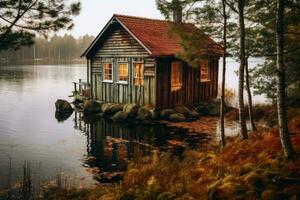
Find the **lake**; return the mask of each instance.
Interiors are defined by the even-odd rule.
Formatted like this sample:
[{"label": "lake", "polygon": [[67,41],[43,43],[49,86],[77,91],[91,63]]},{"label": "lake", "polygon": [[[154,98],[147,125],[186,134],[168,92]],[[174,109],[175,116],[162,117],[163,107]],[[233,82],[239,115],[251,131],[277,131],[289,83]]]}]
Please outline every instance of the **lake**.
[{"label": "lake", "polygon": [[[100,118],[83,120],[80,113],[74,112],[67,120],[60,122],[55,118],[55,101],[60,98],[72,101],[68,97],[73,89],[72,82],[87,78],[85,65],[23,65],[21,66],[0,66],[0,95],[1,99],[0,108],[0,189],[6,188],[12,183],[22,178],[23,172],[23,166],[25,161],[30,163],[33,179],[40,181],[54,179],[58,173],[63,173],[67,176],[72,177],[80,183],[86,185],[97,183],[107,183],[120,180],[123,173],[126,169],[128,160],[132,159],[137,155],[148,155],[157,150],[170,150],[175,154],[180,154],[184,149],[172,147],[169,141],[176,141],[190,148],[198,148],[200,144],[210,139],[202,135],[192,134],[187,134],[186,130],[171,128],[164,125],[147,126],[136,124],[117,124]],[[227,75],[228,86],[236,90],[237,79],[233,71],[237,69],[237,63],[232,63]]]},{"label": "lake", "polygon": [[152,151],[170,149],[175,153],[179,153],[183,150],[170,147],[168,141],[175,140],[193,148],[196,144],[203,143],[209,138],[199,135],[187,135],[185,130],[170,128],[164,125],[147,126],[135,124],[117,124],[101,119],[89,119],[83,120],[80,113],[74,112],[67,120],[60,122],[55,118],[55,101],[59,98],[73,100],[68,97],[73,89],[73,82],[85,77],[86,69],[84,65],[25,65],[23,66],[0,66],[0,94],[1,98],[0,109],[0,189],[6,188],[17,180],[22,179],[24,161],[29,162],[34,180],[39,181],[55,179],[56,175],[62,173],[75,179],[85,185],[93,184],[98,182],[103,183],[118,181],[125,170],[127,161],[138,155],[149,155]]}]

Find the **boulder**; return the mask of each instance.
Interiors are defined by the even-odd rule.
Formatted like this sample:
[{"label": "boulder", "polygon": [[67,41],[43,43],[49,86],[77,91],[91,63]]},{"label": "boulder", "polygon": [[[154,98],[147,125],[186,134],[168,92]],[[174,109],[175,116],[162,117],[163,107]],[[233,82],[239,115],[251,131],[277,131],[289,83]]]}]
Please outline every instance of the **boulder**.
[{"label": "boulder", "polygon": [[71,105],[68,101],[61,99],[59,99],[55,102],[56,112],[63,113],[68,113],[73,112],[73,109]]},{"label": "boulder", "polygon": [[201,116],[200,115],[196,110],[192,109],[190,111],[186,116],[190,119],[197,119]]},{"label": "boulder", "polygon": [[218,101],[213,101],[209,103],[207,107],[208,111],[208,114],[214,116],[219,116],[220,114],[220,102]]},{"label": "boulder", "polygon": [[101,109],[103,116],[106,116],[111,114],[111,108],[112,108],[114,104],[112,103],[104,103],[101,105]]},{"label": "boulder", "polygon": [[149,107],[140,107],[138,110],[137,114],[137,118],[135,119],[143,121],[147,121],[152,119],[151,108]]},{"label": "boulder", "polygon": [[163,109],[160,113],[161,118],[167,120],[169,120],[169,116],[172,114],[175,114],[177,112],[175,110],[171,109]]},{"label": "boulder", "polygon": [[101,111],[101,103],[95,101],[89,100],[88,100],[84,102],[84,106],[83,107],[84,113],[100,113]]},{"label": "boulder", "polygon": [[137,115],[138,109],[139,107],[135,104],[125,104],[123,108],[123,111],[127,113],[129,117],[135,117]]},{"label": "boulder", "polygon": [[113,114],[113,115],[120,111],[124,111],[123,110],[124,105],[122,104],[115,104],[111,106],[111,114]]},{"label": "boulder", "polygon": [[198,106],[197,107],[198,112],[202,115],[208,115],[209,113],[209,111],[207,107],[208,106],[200,105]]},{"label": "boulder", "polygon": [[182,114],[186,116],[187,115],[189,115],[187,114],[191,112],[190,109],[186,108],[188,107],[182,106],[177,106],[174,108],[176,112]]},{"label": "boulder", "polygon": [[171,114],[169,117],[169,121],[174,122],[183,122],[187,120],[187,119],[183,114],[179,113],[174,113],[176,114]]},{"label": "boulder", "polygon": [[112,118],[113,121],[117,122],[126,121],[128,117],[128,113],[123,111],[118,111]]}]

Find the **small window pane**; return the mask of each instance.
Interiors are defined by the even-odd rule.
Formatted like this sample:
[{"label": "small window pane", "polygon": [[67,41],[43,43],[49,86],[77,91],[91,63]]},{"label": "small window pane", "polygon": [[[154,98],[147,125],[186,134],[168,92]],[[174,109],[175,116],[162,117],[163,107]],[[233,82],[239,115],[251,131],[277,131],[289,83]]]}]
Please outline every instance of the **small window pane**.
[{"label": "small window pane", "polygon": [[209,78],[209,68],[207,60],[206,62],[202,62],[200,65],[200,80],[203,81],[207,81],[211,80]]},{"label": "small window pane", "polygon": [[104,72],[104,80],[106,81],[110,81],[114,80],[112,78],[113,69],[112,68],[112,63],[105,63],[103,64]]},{"label": "small window pane", "polygon": [[134,85],[139,86],[143,86],[144,84],[144,79],[143,75],[144,71],[144,64],[136,63],[134,65]]},{"label": "small window pane", "polygon": [[181,62],[177,61],[175,61],[171,63],[171,91],[176,91],[181,89],[182,85],[182,67]]},{"label": "small window pane", "polygon": [[127,63],[120,63],[118,66],[118,73],[119,79],[117,80],[121,81],[126,82],[128,81],[128,67]]}]

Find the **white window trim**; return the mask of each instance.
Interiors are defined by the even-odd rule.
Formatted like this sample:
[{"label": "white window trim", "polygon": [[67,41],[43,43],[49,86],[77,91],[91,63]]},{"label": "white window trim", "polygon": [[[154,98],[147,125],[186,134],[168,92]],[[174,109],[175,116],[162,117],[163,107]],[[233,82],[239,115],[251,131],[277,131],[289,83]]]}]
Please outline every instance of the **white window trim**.
[{"label": "white window trim", "polygon": [[[121,61],[116,63],[119,63],[117,64],[118,66],[117,71],[118,69],[118,78],[117,76],[118,80],[117,84],[128,84],[129,76],[129,66],[128,62]],[[126,64],[127,68],[127,81],[120,81],[119,78],[119,64]]]},{"label": "white window trim", "polygon": [[[113,83],[114,77],[114,67],[113,62],[103,62],[102,65],[103,77],[103,81],[101,82],[108,83]],[[104,65],[106,64],[111,64],[112,66],[112,80],[106,80],[105,77],[105,72]]]}]

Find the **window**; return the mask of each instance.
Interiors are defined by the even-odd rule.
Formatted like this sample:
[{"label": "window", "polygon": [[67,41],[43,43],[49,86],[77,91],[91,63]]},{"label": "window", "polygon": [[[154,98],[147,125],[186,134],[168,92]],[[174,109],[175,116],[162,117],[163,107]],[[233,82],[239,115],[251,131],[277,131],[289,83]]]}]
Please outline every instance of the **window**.
[{"label": "window", "polygon": [[111,82],[113,81],[113,67],[112,63],[104,63],[103,65],[104,81]]},{"label": "window", "polygon": [[120,82],[127,83],[128,79],[128,64],[126,63],[119,63],[118,66],[118,81]]},{"label": "window", "polygon": [[182,66],[180,61],[175,61],[171,63],[171,91],[176,91],[181,89],[182,85]]},{"label": "window", "polygon": [[206,62],[202,62],[200,65],[200,81],[203,82],[210,81],[209,74],[209,70],[208,61],[204,61]]},{"label": "window", "polygon": [[143,76],[144,72],[144,64],[140,63],[135,63],[134,66],[134,85],[139,86],[143,86],[144,84],[144,80]]}]

